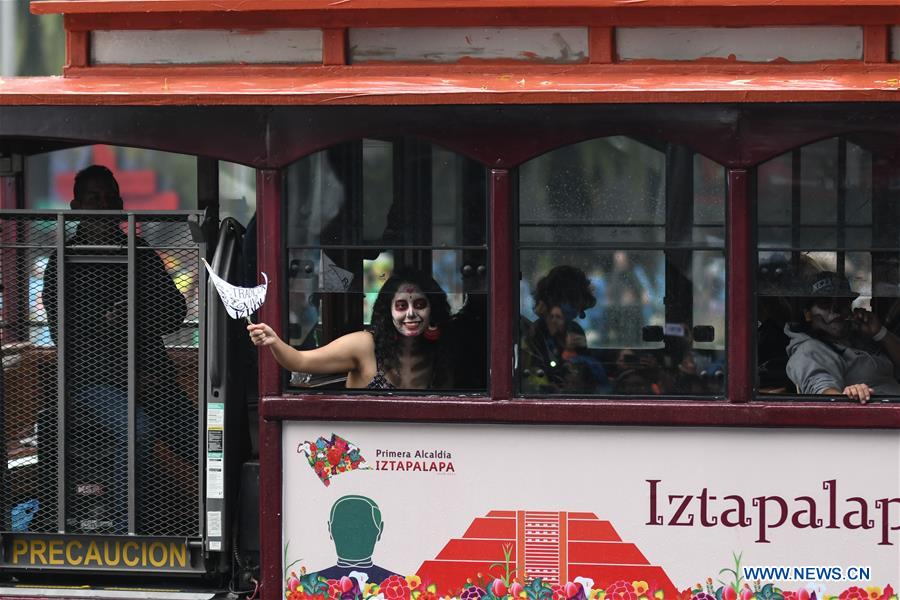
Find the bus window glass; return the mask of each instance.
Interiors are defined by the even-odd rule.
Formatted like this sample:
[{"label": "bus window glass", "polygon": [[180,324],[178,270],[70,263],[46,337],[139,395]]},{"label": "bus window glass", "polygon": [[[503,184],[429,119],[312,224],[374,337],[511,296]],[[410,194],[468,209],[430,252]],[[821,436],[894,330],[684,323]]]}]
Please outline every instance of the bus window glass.
[{"label": "bus window glass", "polygon": [[[693,279],[693,323],[705,324],[713,327],[713,332],[724,332],[708,341],[705,336],[694,340],[694,348],[725,352],[725,258],[722,252],[696,251],[693,256],[692,272],[699,275]],[[695,154],[693,160],[694,225],[693,242],[701,244],[708,241],[715,246],[717,240],[725,240],[725,199],[726,195],[725,168],[700,154]],[[712,375],[719,378],[724,375],[724,363],[716,363]]]},{"label": "bus window glass", "polygon": [[[387,299],[379,310],[379,293],[395,273],[412,273],[433,283],[434,291],[446,301],[447,318],[427,346],[425,337],[417,338],[415,348],[432,358],[424,363],[430,372],[420,387],[388,370],[383,374],[393,386],[408,389],[453,389],[479,391],[486,390],[487,326],[486,180],[484,167],[469,159],[416,139],[366,139],[341,144],[305,157],[287,168],[285,185],[287,226],[289,304],[286,335],[291,346],[303,350],[314,350],[348,333],[366,330],[376,333],[389,320],[384,308],[392,305]],[[347,372],[330,374],[293,372],[288,389],[356,387]],[[377,345],[377,373],[382,373],[381,345]]]},{"label": "bus window glass", "polygon": [[763,163],[757,170],[758,257],[757,262],[757,383],[760,394],[789,394],[816,400],[827,394],[854,400],[869,394],[882,398],[900,394],[890,350],[900,314],[897,206],[890,199],[897,184],[888,177],[876,177],[881,145],[875,136],[850,136],[827,139],[798,148]]},{"label": "bus window glass", "polygon": [[121,194],[125,202],[125,210],[192,210],[197,208],[197,183],[196,160],[194,156],[122,146],[94,145],[61,150],[27,157],[25,170],[27,174],[25,208],[36,209],[67,209],[72,198],[72,185],[76,172],[95,163],[107,166],[120,181]]},{"label": "bus window glass", "polygon": [[518,381],[522,395],[695,395],[714,396],[723,394],[725,369],[724,167],[679,146],[647,143],[623,136],[588,141],[552,151],[521,166],[519,174],[519,308]]},{"label": "bus window glass", "polygon": [[247,227],[255,213],[256,203],[256,170],[250,167],[220,160],[218,164],[219,212],[220,219],[231,217]]}]

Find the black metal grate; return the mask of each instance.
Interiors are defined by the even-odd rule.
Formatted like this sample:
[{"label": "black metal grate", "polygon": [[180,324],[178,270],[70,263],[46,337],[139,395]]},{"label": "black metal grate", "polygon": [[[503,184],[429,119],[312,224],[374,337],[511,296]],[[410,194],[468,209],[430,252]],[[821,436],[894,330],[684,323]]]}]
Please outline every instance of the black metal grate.
[{"label": "black metal grate", "polygon": [[[152,335],[141,335],[142,326],[138,326],[137,356],[139,364],[138,395],[147,423],[148,437],[138,447],[138,511],[137,534],[195,536],[199,534],[199,422],[198,407],[199,386],[198,369],[200,264],[198,252],[186,223],[139,222],[145,236],[162,255],[167,274],[185,302],[183,307],[173,300],[172,293],[163,291],[162,285],[138,287],[138,315],[153,315],[156,320]],[[156,249],[150,247],[137,250],[139,265],[151,273]],[[164,343],[167,353],[158,352]]]},{"label": "black metal grate", "polygon": [[[65,221],[42,220],[33,216],[6,217],[2,221],[3,336],[4,350],[4,433],[10,467],[0,497],[4,530],[42,532],[125,534],[199,536],[200,530],[199,409],[199,250],[184,215],[136,215],[132,222],[133,253],[129,253],[129,226],[118,217],[62,213]],[[63,395],[58,394],[58,347],[65,348]],[[65,249],[61,268],[56,245],[61,228],[65,228]],[[63,491],[64,519],[59,519],[59,491]],[[15,463],[18,455],[34,457]],[[134,403],[133,416],[129,409],[130,395]]]},{"label": "black metal grate", "polygon": [[57,353],[46,326],[47,316],[42,301],[42,276],[55,243],[57,223],[53,220],[3,218],[0,222],[0,283],[2,290],[0,321],[3,359],[3,437],[5,451],[0,506],[0,522],[6,531],[56,532],[58,525],[57,511],[58,483],[55,467],[56,455],[48,457],[47,452],[53,452],[57,435],[55,414],[57,393]]}]

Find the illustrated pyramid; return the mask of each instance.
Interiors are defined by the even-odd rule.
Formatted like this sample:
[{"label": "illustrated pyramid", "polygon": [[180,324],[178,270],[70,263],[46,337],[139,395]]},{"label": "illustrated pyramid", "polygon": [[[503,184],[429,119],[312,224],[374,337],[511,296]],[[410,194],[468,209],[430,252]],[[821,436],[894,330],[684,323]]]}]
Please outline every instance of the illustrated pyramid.
[{"label": "illustrated pyramid", "polygon": [[600,520],[595,514],[581,512],[492,511],[485,516],[474,519],[462,538],[451,539],[434,559],[423,562],[417,573],[423,580],[436,583],[439,593],[460,588],[469,579],[476,583],[479,572],[489,580],[503,573],[503,568],[493,564],[504,562],[504,547],[510,552],[511,568],[515,568],[514,577],[523,582],[539,577],[546,583],[564,583],[580,576],[593,578],[595,588],[606,588],[616,580],[647,581],[650,592],[662,589],[667,597],[674,597],[676,589],[662,568],[650,564],[635,544],[623,541],[609,521]]}]

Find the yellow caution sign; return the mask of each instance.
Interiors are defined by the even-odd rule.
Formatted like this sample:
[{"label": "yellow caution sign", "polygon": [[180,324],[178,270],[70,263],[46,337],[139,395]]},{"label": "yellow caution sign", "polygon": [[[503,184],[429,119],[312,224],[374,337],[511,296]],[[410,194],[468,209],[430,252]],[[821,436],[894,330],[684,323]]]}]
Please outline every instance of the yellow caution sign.
[{"label": "yellow caution sign", "polygon": [[191,550],[184,540],[144,538],[94,538],[79,536],[4,536],[4,566],[10,567],[47,568],[190,571],[194,571]]}]

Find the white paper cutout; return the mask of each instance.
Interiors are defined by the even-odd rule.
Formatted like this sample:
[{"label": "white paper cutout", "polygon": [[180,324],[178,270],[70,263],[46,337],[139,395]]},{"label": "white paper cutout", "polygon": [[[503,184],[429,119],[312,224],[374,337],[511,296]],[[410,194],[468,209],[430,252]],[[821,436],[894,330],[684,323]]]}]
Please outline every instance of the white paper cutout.
[{"label": "white paper cutout", "polygon": [[261,273],[265,283],[250,288],[235,286],[229,283],[217,275],[205,259],[201,259],[206,267],[212,281],[230,317],[237,319],[249,318],[264,302],[267,290],[268,280],[266,273]]},{"label": "white paper cutout", "polygon": [[341,292],[349,290],[352,281],[354,276],[352,272],[339,267],[323,252],[321,254],[321,267],[322,281],[321,290],[329,292]]}]

